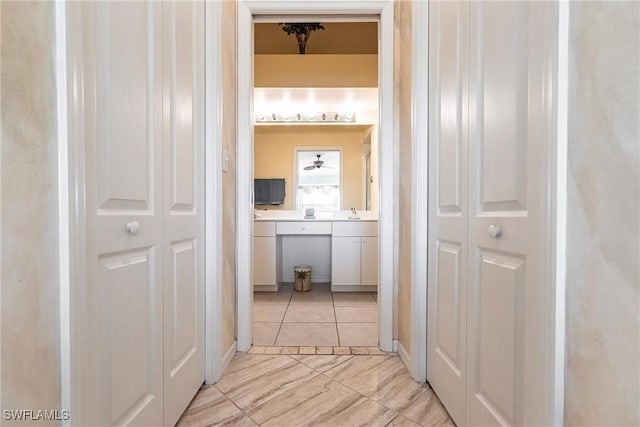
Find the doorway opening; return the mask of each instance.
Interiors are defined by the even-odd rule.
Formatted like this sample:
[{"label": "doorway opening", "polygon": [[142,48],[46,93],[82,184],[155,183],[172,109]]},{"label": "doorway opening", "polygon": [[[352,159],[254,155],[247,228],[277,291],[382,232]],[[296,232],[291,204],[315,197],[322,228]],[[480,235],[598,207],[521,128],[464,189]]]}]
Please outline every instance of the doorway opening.
[{"label": "doorway opening", "polygon": [[[353,22],[334,22],[325,16],[320,24],[324,30],[311,33],[305,55],[298,54],[296,38],[287,34],[279,23],[288,19],[279,17],[276,22],[254,22],[254,72],[253,105],[254,114],[253,165],[254,192],[252,337],[254,346],[280,347],[286,353],[309,352],[312,347],[323,354],[351,352],[350,347],[379,347],[377,291],[378,287],[378,232],[377,209],[366,209],[372,206],[377,207],[377,191],[378,171],[371,163],[377,161],[377,133],[379,116],[378,75],[378,19]],[[309,23],[317,18],[304,17]]]}]

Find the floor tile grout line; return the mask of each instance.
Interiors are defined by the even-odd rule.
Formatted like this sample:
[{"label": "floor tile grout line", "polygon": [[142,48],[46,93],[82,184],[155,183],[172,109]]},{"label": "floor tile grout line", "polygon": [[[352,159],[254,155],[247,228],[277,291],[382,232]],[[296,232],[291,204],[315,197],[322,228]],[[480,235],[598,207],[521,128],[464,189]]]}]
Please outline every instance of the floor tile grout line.
[{"label": "floor tile grout line", "polygon": [[[256,406],[246,410],[242,409],[236,402],[219,389],[216,384],[212,384],[221,394],[235,406],[246,416],[253,421],[256,425],[261,426],[258,422],[249,415],[249,411],[254,409],[265,404],[270,401],[289,391],[303,385],[305,383],[301,383],[287,390],[282,393],[276,395],[269,398],[263,402]],[[292,356],[290,355],[284,355],[281,354],[277,355],[272,356]],[[312,371],[317,373],[318,372],[309,367]],[[290,358],[298,362],[295,358],[291,357]],[[311,378],[317,377],[316,375]]]},{"label": "floor tile grout line", "polygon": [[260,426],[257,421],[252,418],[246,411],[236,404],[236,402],[229,397],[216,386],[216,384],[213,384],[213,387],[215,387],[217,391],[223,395],[223,397],[233,404],[237,409],[241,411],[241,413],[247,417],[257,425]]},{"label": "floor tile grout line", "polygon": [[[333,366],[327,370],[329,370],[339,366],[357,356],[352,354],[346,355],[334,355],[336,354],[328,355],[317,355],[319,354],[311,355],[302,355],[298,354],[297,356],[332,356],[336,357],[345,356],[351,356],[334,366]],[[311,366],[305,363],[301,360],[295,358],[296,355],[288,355],[291,357],[299,363],[300,363],[310,368],[316,372],[320,374],[323,374],[327,371],[323,372],[319,371]],[[336,380],[331,379],[334,381]]]},{"label": "floor tile grout line", "polygon": [[280,324],[278,328],[278,331],[274,337],[273,346],[276,346],[277,340],[281,331],[283,323],[287,313],[293,297],[293,287],[289,296],[289,300],[287,302],[287,308],[286,308],[280,321]]},{"label": "floor tile grout line", "polygon": [[341,347],[341,340],[339,331],[338,326],[337,316],[335,304],[334,294],[335,293],[331,292],[331,297],[333,310],[334,316],[336,333],[338,342],[338,347]]}]

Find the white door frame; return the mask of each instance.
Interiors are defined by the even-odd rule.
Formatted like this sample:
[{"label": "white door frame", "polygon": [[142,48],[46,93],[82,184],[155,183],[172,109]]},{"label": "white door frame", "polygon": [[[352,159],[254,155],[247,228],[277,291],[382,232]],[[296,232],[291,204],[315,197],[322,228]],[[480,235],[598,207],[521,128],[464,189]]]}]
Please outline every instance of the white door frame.
[{"label": "white door frame", "polygon": [[378,208],[379,222],[379,343],[382,350],[393,351],[394,256],[394,231],[397,220],[394,216],[394,187],[396,180],[396,172],[394,168],[395,151],[393,133],[393,30],[393,0],[333,1],[310,0],[302,2],[295,0],[267,1],[253,0],[242,0],[237,2],[238,24],[238,63],[237,174],[236,259],[242,262],[237,262],[236,278],[237,282],[237,342],[239,351],[248,351],[252,342],[252,273],[250,268],[252,256],[253,206],[253,41],[253,15],[271,15],[275,16],[292,15],[331,15],[361,17],[365,15],[378,15],[380,20],[379,69],[379,142],[378,146],[379,170],[379,204]]},{"label": "white door frame", "polygon": [[223,156],[222,133],[223,126],[222,105],[222,80],[220,71],[222,62],[222,2],[214,1],[205,1],[205,167],[205,338],[205,379],[207,384],[213,384],[221,378],[224,367],[222,339],[223,320],[222,315],[222,225],[223,207],[222,192]]},{"label": "white door frame", "polygon": [[428,249],[428,212],[429,190],[428,145],[428,129],[429,105],[428,80],[429,65],[428,61],[429,33],[429,6],[427,2],[415,1],[412,5],[412,91],[411,107],[413,120],[411,132],[412,160],[412,201],[411,224],[411,290],[410,367],[412,376],[416,381],[425,382],[427,378],[427,293],[428,273],[427,269]]}]

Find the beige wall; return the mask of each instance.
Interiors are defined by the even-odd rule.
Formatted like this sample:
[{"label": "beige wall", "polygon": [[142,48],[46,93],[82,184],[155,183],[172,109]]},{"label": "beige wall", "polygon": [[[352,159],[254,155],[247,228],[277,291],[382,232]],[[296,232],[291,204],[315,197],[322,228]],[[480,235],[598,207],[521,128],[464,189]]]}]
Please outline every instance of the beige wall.
[{"label": "beige wall", "polygon": [[[1,23],[1,150],[1,336],[1,409],[60,409],[59,333],[58,322],[59,293],[57,258],[57,153],[54,66],[54,25],[53,4],[46,2],[13,2],[1,1],[0,5]],[[42,422],[38,425],[53,424]]]},{"label": "beige wall", "polygon": [[[313,32],[308,41],[305,54],[377,54],[378,40],[377,34],[378,26],[377,22],[329,22],[322,24],[326,29]],[[256,23],[254,29],[254,44],[255,54],[298,54],[298,48],[295,36],[286,34],[277,23]]]},{"label": "beige wall", "polygon": [[397,239],[398,247],[397,331],[397,338],[407,352],[410,351],[411,345],[411,244],[412,237],[411,232],[412,191],[411,178],[412,147],[411,120],[411,69],[412,65],[411,52],[412,47],[411,38],[411,2],[405,1],[396,1],[394,5],[395,10],[394,37],[394,90],[396,109],[396,118],[399,153],[399,193],[398,197],[399,207],[399,227]]},{"label": "beige wall", "polygon": [[568,190],[567,335],[566,424],[578,426],[604,426],[640,425],[640,343],[639,304],[640,298],[639,247],[640,233],[639,94],[639,52],[638,48],[640,3],[634,2],[571,2],[570,17],[569,181]]},{"label": "beige wall", "polygon": [[254,87],[378,87],[378,59],[377,54],[347,55],[299,55],[254,55]]},{"label": "beige wall", "polygon": [[223,148],[229,157],[229,171],[223,174],[222,188],[223,192],[223,248],[222,271],[223,285],[222,289],[223,311],[222,317],[223,323],[222,334],[223,352],[227,350],[236,338],[236,233],[236,100],[236,64],[237,58],[236,47],[236,2],[224,1],[222,7],[222,43],[223,49],[222,58],[223,109],[222,113],[223,130]]},{"label": "beige wall", "polygon": [[255,126],[254,165],[254,178],[285,178],[285,204],[277,206],[267,206],[257,205],[255,209],[288,210],[295,210],[294,199],[294,147],[342,147],[343,177],[343,189],[342,210],[347,210],[353,207],[359,210],[363,210],[363,191],[362,146],[363,142],[368,141],[367,136],[370,130],[370,126],[352,125],[318,125],[276,126]]}]

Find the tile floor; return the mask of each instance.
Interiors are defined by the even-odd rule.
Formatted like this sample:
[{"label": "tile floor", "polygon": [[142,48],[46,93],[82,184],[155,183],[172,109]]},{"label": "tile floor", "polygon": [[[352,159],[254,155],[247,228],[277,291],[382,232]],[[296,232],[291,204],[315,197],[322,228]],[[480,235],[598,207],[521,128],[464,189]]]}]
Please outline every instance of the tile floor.
[{"label": "tile floor", "polygon": [[253,319],[253,346],[279,346],[283,347],[298,346],[378,346],[378,319],[377,294],[365,292],[349,293],[342,292],[334,293],[330,292],[330,284],[320,284],[314,283],[310,292],[295,292],[292,284],[282,285],[277,293],[263,292],[254,292]]},{"label": "tile floor", "polygon": [[329,355],[272,355],[237,353],[218,384],[203,386],[177,424],[182,427],[221,426],[415,426],[455,426],[436,396],[428,385],[414,382],[397,355]]}]

